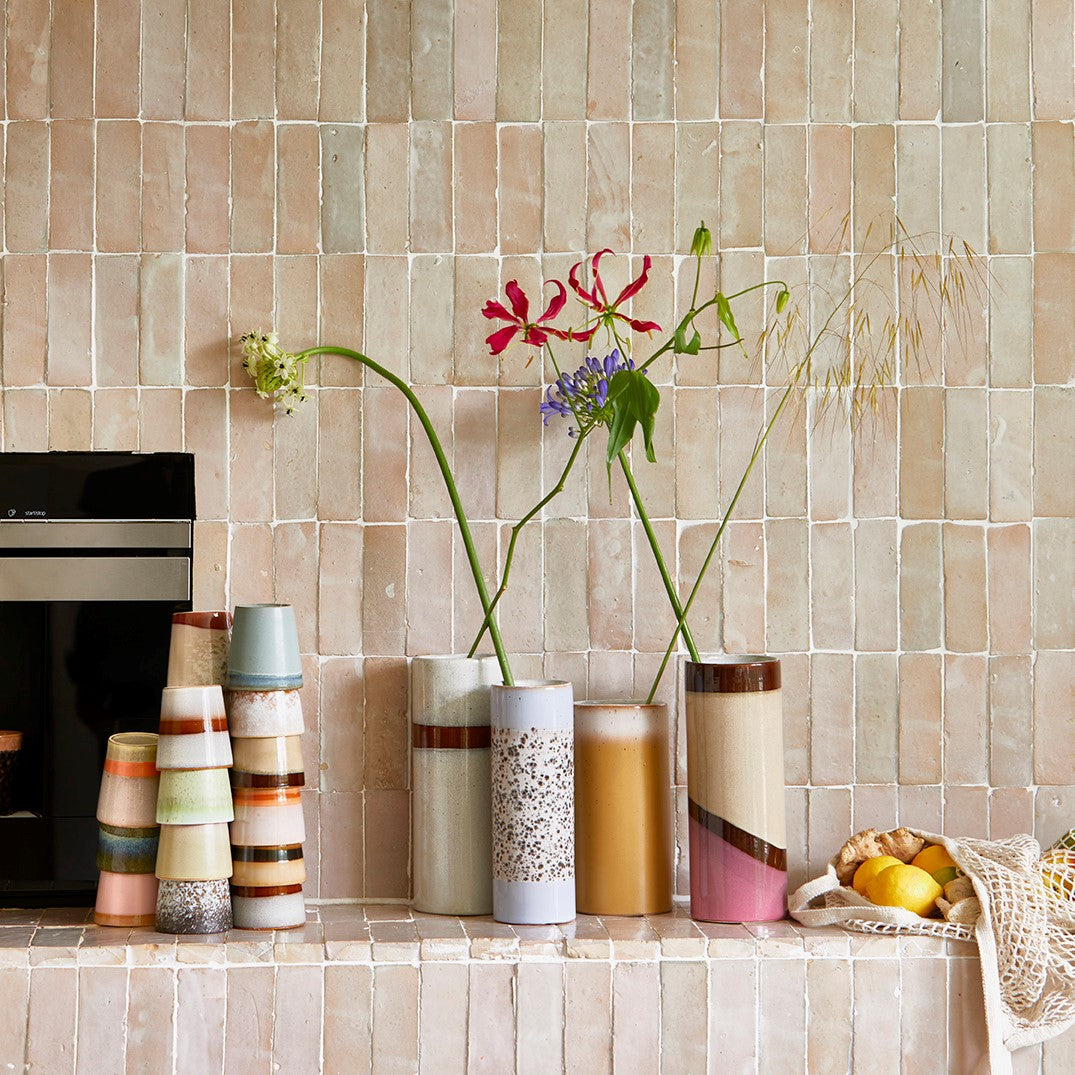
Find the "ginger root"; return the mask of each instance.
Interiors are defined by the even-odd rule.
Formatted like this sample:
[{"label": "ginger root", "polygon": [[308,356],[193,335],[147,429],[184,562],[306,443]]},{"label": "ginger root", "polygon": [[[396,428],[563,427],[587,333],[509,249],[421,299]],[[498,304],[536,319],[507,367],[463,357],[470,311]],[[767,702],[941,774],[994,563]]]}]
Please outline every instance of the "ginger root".
[{"label": "ginger root", "polygon": [[836,871],[840,884],[849,887],[860,864],[868,859],[887,854],[904,863],[910,862],[926,844],[924,840],[903,827],[882,833],[873,828],[866,829],[849,839],[843,846],[837,856]]},{"label": "ginger root", "polygon": [[974,895],[951,902],[942,896],[937,898],[936,905],[941,912],[946,921],[966,925],[973,925],[981,915],[981,906],[979,901]]},{"label": "ginger root", "polygon": [[880,834],[879,840],[885,854],[891,855],[904,863],[909,863],[924,847],[926,842],[923,838],[916,836],[904,827],[892,831]]},{"label": "ginger root", "polygon": [[970,878],[965,876],[958,876],[943,886],[944,899],[953,904],[974,896],[973,884]]}]

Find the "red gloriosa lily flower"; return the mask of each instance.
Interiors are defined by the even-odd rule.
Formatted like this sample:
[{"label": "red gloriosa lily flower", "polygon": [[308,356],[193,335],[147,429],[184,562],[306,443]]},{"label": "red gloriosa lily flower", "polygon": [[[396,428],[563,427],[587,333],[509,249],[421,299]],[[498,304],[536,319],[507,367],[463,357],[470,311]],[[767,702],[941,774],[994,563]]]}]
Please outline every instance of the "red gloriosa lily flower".
[{"label": "red gloriosa lily flower", "polygon": [[554,319],[566,304],[566,289],[562,283],[556,280],[548,281],[558,289],[558,293],[552,297],[543,313],[533,321],[529,321],[529,301],[515,279],[505,285],[505,293],[511,304],[510,312],[500,301],[488,300],[481,313],[487,318],[509,321],[508,325],[494,332],[486,338],[492,355],[496,356],[502,353],[517,334],[522,331],[524,343],[539,347],[543,346],[549,338],[566,339],[572,338],[569,332],[546,325],[542,327],[542,323]]},{"label": "red gloriosa lily flower", "polygon": [[632,318],[618,311],[618,307],[637,293],[647,283],[651,260],[649,255],[644,255],[642,272],[620,292],[614,301],[609,302],[599,271],[599,263],[602,255],[614,252],[607,248],[595,253],[591,262],[593,282],[593,289],[587,292],[579,282],[578,272],[584,262],[576,263],[570,271],[568,283],[577,296],[598,315],[596,322],[585,338],[575,334],[574,339],[584,338],[589,339],[600,324],[611,327],[614,319],[623,321],[636,331],[646,333],[660,330],[660,326],[655,322]]}]

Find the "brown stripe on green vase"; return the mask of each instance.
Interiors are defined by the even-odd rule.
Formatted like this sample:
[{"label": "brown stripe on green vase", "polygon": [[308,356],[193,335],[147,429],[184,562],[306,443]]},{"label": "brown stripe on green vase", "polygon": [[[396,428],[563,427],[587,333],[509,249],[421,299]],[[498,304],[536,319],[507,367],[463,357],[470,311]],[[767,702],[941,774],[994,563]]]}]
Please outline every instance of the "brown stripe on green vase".
[{"label": "brown stripe on green vase", "polygon": [[302,884],[293,884],[289,885],[265,886],[231,886],[232,895],[241,898],[263,898],[282,895],[289,895],[302,892]]},{"label": "brown stripe on green vase", "polygon": [[305,787],[305,772],[283,773],[275,774],[251,773],[231,768],[230,773],[232,787],[270,788],[277,787]]},{"label": "brown stripe on green vase", "polygon": [[303,858],[302,844],[282,845],[274,847],[242,846],[232,844],[231,849],[233,861],[252,862],[281,862],[298,860]]},{"label": "brown stripe on green vase", "polygon": [[704,809],[692,799],[688,798],[689,816],[719,838],[760,862],[779,870],[786,870],[786,850],[769,843]]},{"label": "brown stripe on green vase", "polygon": [[685,662],[685,690],[695,693],[729,693],[770,691],[780,689],[781,685],[780,659],[759,657],[755,660],[748,659],[723,662]]},{"label": "brown stripe on green vase", "polygon": [[228,731],[227,717],[225,715],[211,717],[211,726],[207,727],[207,722],[202,718],[186,719],[161,719],[159,729],[160,735],[166,736],[202,734],[209,731],[216,732],[224,732]]},{"label": "brown stripe on green vase", "polygon": [[462,726],[448,726],[412,724],[412,745],[416,748],[439,749],[476,749],[489,748],[491,743],[490,725]]}]

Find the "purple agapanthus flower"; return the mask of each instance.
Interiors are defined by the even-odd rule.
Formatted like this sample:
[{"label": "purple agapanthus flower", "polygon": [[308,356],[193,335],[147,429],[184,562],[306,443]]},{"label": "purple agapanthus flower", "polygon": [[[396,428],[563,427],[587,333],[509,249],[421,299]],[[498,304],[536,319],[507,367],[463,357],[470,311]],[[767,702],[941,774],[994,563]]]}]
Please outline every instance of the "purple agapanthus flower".
[{"label": "purple agapanthus flower", "polygon": [[[573,374],[562,374],[553,385],[547,388],[546,397],[539,407],[545,424],[554,416],[588,418],[598,422],[607,421],[610,415],[604,413],[611,379],[620,370],[634,370],[633,360],[629,357],[622,359],[618,348],[602,359],[588,356],[583,365]],[[577,430],[571,426],[568,431],[570,436],[577,436]]]}]

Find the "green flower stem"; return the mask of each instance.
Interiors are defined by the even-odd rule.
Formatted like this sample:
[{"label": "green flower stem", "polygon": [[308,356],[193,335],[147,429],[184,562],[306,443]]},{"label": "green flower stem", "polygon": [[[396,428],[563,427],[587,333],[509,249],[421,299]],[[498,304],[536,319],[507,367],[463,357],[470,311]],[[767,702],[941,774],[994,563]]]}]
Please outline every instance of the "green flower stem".
[{"label": "green flower stem", "polygon": [[830,325],[837,313],[854,293],[855,282],[867,273],[883,251],[874,255],[863,270],[854,279],[830,312],[799,362],[793,369],[787,385],[773,414],[760,431],[753,453],[723,517],[691,590],[678,618],[677,628],[669,642],[647,697],[647,703],[652,702],[662,677],[673,652],[679,632],[699,591],[707,570],[744,488],[770,434],[803,376],[809,369],[813,353],[827,333]]},{"label": "green flower stem", "polygon": [[650,521],[644,507],[642,498],[623,450],[617,455],[625,477],[637,512],[641,521],[668,597],[678,621],[677,626],[677,635],[681,635],[693,660],[699,661],[698,651],[677,594],[666,565]]},{"label": "green flower stem", "polygon": [[512,527],[501,583],[492,600],[486,608],[485,616],[467,656],[473,656],[487,628],[491,633],[495,626],[494,612],[508,585],[516,544],[523,528],[556,496],[563,490],[567,478],[576,460],[589,428],[576,437],[574,446],[557,483],[552,490]]},{"label": "green flower stem", "polygon": [[471,569],[481,605],[485,613],[491,641],[498,660],[504,684],[510,686],[514,684],[509,662],[496,621],[492,617],[492,606],[464,509],[451,470],[436,432],[426,412],[414,392],[403,380],[368,357],[354,350],[332,346],[317,346],[299,353],[296,358],[301,364],[313,355],[334,354],[351,359],[370,369],[400,390],[409,402],[424,430],[435,456],[450,498]]}]

